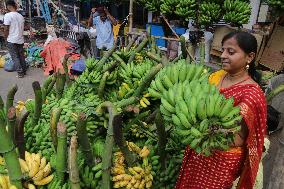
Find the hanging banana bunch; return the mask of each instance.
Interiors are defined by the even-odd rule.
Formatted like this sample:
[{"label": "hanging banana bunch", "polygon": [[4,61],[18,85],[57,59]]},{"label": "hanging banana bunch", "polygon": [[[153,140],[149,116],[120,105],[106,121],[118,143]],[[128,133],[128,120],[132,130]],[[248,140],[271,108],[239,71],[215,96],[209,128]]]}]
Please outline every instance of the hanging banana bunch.
[{"label": "hanging banana bunch", "polygon": [[175,10],[176,5],[177,7],[178,1],[179,0],[161,0],[161,2],[160,9],[163,14],[169,14],[169,15],[173,13]]},{"label": "hanging banana bunch", "polygon": [[216,21],[218,21],[221,15],[221,7],[220,5],[213,2],[203,2],[205,3],[201,3],[199,9],[199,21],[201,25],[209,25]]},{"label": "hanging banana bunch", "polygon": [[178,5],[176,6],[175,13],[176,14],[182,18],[186,19],[184,20],[189,20],[190,18],[194,18],[196,11],[196,1],[194,0],[180,0],[179,2],[178,0]]},{"label": "hanging banana bunch", "polygon": [[226,0],[224,1],[224,5],[223,7],[225,11],[224,20],[229,23],[232,23],[239,24],[239,25],[248,23],[251,13],[251,7],[249,2],[238,0]]}]

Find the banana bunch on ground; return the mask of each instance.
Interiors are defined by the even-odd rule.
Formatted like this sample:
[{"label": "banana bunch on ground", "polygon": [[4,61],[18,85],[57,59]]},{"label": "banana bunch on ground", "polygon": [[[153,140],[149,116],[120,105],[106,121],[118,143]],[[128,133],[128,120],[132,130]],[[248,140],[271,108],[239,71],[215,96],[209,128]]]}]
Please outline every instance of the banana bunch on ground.
[{"label": "banana bunch on ground", "polygon": [[64,183],[63,184],[61,180],[56,177],[54,177],[54,179],[48,184],[47,189],[60,189],[58,188],[63,189],[71,189],[71,186],[69,182]]},{"label": "banana bunch on ground", "polygon": [[221,12],[222,10],[220,5],[213,2],[204,2],[200,4],[199,9],[199,21],[201,25],[207,25],[211,24],[216,21],[218,21],[221,15]]},{"label": "banana bunch on ground", "polygon": [[99,189],[100,187],[100,183],[102,175],[102,163],[100,162],[92,168],[85,166],[85,167],[80,169],[80,176],[81,184],[80,184],[82,188]]},{"label": "banana bunch on ground", "polygon": [[251,7],[249,2],[238,0],[225,0],[224,3],[223,8],[225,11],[224,19],[226,22],[240,24],[244,24],[248,23],[251,13]]},{"label": "banana bunch on ground", "polygon": [[141,53],[136,53],[135,56],[135,61],[138,63],[142,63],[144,60],[144,55],[143,57]]},{"label": "banana bunch on ground", "polygon": [[160,11],[164,14],[171,14],[175,11],[175,7],[177,6],[179,1],[177,0],[161,0],[160,9]]},{"label": "banana bunch on ground", "polygon": [[118,93],[119,100],[123,99],[124,98],[126,97],[124,96],[130,96],[130,93],[131,95],[134,91],[134,89],[132,89],[132,85],[130,85],[126,83],[123,82],[119,88]]},{"label": "banana bunch on ground", "polygon": [[3,189],[16,189],[18,188],[13,185],[11,185],[9,178],[7,175],[4,175],[0,174],[0,188]]},{"label": "banana bunch on ground", "polygon": [[105,147],[105,142],[103,141],[106,141],[102,138],[97,137],[94,141],[92,146],[93,152],[96,157],[100,158],[104,155],[103,154]]},{"label": "banana bunch on ground", "polygon": [[[234,107],[234,98],[227,99],[219,93],[215,86],[211,85],[207,82],[194,81],[190,82],[186,82],[177,84],[162,96],[160,109],[163,116],[167,121],[171,121],[176,126],[175,131],[182,139],[182,143],[187,144],[198,153],[202,153],[208,156],[215,149],[226,150],[231,142],[232,143],[234,138],[234,134],[240,130],[240,123],[242,119],[239,107]],[[175,91],[176,99],[173,100],[170,96],[171,90]]]},{"label": "banana bunch on ground", "polygon": [[196,8],[196,0],[180,0],[179,2],[178,0],[178,5],[176,6],[175,13],[176,14],[181,17],[187,20],[194,17],[195,16]]},{"label": "banana bunch on ground", "polygon": [[156,75],[155,80],[152,81],[149,88],[148,89],[150,96],[156,98],[160,99],[163,93],[165,92],[175,84],[180,82],[196,80],[198,79],[201,80],[207,80],[208,76],[208,72],[206,68],[203,65],[199,64],[190,64],[185,61],[187,60],[181,60],[176,63],[177,64],[172,64],[164,68]]},{"label": "banana bunch on ground", "polygon": [[148,130],[150,126],[147,124],[143,124],[143,131],[141,128],[142,126],[140,125],[134,124],[130,126],[131,135],[132,137],[136,137],[138,139],[146,138],[147,136],[145,132],[143,132],[144,128],[146,130]]},{"label": "banana bunch on ground", "polygon": [[45,157],[43,157],[39,154],[30,153],[26,151],[25,154],[25,160],[21,159],[19,159],[20,164],[23,174],[28,176],[28,177],[33,183],[35,185],[41,186],[46,185],[51,182],[53,178],[53,174],[51,174],[51,166],[50,164]]},{"label": "banana bunch on ground", "polygon": [[150,97],[150,95],[151,94],[147,93],[143,95],[139,102],[141,107],[144,108],[146,108],[151,105],[150,101],[146,98]]},{"label": "banana bunch on ground", "polygon": [[133,73],[132,72],[133,79],[134,79],[138,78],[136,79],[140,80],[145,77],[145,76],[151,69],[154,66],[154,62],[148,59],[145,59],[141,64],[137,64],[134,68]]},{"label": "banana bunch on ground", "polygon": [[284,1],[282,0],[268,0],[267,3],[271,6],[275,7],[275,8],[284,10]]}]

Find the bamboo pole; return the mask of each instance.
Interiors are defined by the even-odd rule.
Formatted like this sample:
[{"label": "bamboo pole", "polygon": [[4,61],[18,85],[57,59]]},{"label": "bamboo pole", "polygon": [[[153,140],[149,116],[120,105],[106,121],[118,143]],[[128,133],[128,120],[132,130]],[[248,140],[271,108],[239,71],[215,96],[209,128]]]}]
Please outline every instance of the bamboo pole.
[{"label": "bamboo pole", "polygon": [[77,139],[76,135],[73,135],[71,138],[69,150],[69,178],[71,185],[71,189],[79,189],[81,188],[80,185],[79,170],[77,160],[77,150],[78,146]]},{"label": "bamboo pole", "polygon": [[94,165],[94,157],[93,155],[91,146],[87,132],[86,126],[87,122],[87,118],[85,114],[83,113],[79,113],[76,127],[77,129],[78,140],[80,147],[81,150],[83,154],[85,159],[88,166],[91,167]]},{"label": "bamboo pole", "polygon": [[40,85],[38,81],[36,81],[32,83],[33,91],[34,89],[35,99],[35,110],[32,121],[32,127],[35,127],[37,124],[40,118],[42,109],[42,103],[43,105],[42,98],[42,94]]},{"label": "bamboo pole", "polygon": [[3,156],[5,160],[6,165],[8,172],[9,177],[11,184],[15,185],[18,189],[22,189],[22,183],[21,181],[22,177],[21,168],[19,163],[18,158],[16,151],[15,146],[13,143],[12,139],[9,135],[6,130],[6,125],[4,120],[0,117],[0,137],[1,139],[0,152]]},{"label": "bamboo pole", "polygon": [[65,124],[61,122],[59,122],[57,128],[57,136],[58,144],[57,149],[56,168],[56,173],[58,178],[61,182],[63,184],[65,179],[65,175],[67,168],[67,130]]}]

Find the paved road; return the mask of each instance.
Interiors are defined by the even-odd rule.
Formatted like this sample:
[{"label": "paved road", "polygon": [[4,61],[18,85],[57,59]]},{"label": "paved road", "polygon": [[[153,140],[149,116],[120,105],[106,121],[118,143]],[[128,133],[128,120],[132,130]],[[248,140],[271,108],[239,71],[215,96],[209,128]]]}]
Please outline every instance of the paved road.
[{"label": "paved road", "polygon": [[8,92],[9,89],[16,84],[17,84],[18,88],[18,90],[15,96],[15,101],[13,102],[16,102],[20,100],[24,100],[24,101],[30,98],[34,98],[34,96],[32,86],[32,82],[37,81],[39,81],[41,85],[42,83],[46,77],[43,74],[43,70],[39,68],[30,68],[27,72],[27,76],[23,78],[17,78],[17,73],[15,72],[7,72],[2,68],[0,68],[0,94],[4,101],[6,101],[6,96]]}]

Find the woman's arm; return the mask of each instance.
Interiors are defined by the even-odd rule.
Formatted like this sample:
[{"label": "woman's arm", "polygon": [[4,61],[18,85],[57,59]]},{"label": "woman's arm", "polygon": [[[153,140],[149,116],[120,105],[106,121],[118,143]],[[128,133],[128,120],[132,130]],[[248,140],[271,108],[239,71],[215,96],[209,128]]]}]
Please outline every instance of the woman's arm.
[{"label": "woman's arm", "polygon": [[104,10],[106,14],[110,21],[111,21],[112,25],[116,26],[117,25],[117,21],[116,20],[109,12],[105,7]]}]

